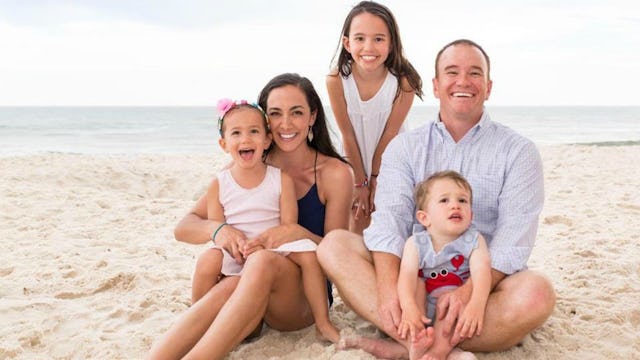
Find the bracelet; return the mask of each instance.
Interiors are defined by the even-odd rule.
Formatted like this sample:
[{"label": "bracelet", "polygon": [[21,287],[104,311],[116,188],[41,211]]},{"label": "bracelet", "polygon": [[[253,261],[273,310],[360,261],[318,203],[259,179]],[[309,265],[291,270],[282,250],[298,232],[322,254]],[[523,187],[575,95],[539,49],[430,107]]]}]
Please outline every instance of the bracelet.
[{"label": "bracelet", "polygon": [[369,183],[368,179],[366,177],[363,182],[360,184],[357,183],[355,184],[354,185],[355,188],[359,188],[368,187]]},{"label": "bracelet", "polygon": [[226,222],[221,223],[218,227],[213,233],[211,237],[212,242],[215,244],[215,239],[217,234],[221,229],[223,226],[228,225]]},{"label": "bracelet", "polygon": [[378,176],[378,174],[371,174],[370,177],[373,178],[377,178]]}]

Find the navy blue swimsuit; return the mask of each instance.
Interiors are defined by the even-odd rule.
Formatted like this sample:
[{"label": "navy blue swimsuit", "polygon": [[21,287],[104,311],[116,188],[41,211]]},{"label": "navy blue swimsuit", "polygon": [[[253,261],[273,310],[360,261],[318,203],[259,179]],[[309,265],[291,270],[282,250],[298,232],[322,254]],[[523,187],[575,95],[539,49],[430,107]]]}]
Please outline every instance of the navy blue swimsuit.
[{"label": "navy blue swimsuit", "polygon": [[[316,168],[318,153],[317,150],[314,162],[314,183],[307,193],[302,198],[297,201],[298,207],[298,224],[305,228],[316,235],[323,237],[324,235],[325,211],[326,210],[324,205],[319,198],[317,186]],[[327,281],[327,286],[329,305],[331,306],[333,302],[331,282]]]}]

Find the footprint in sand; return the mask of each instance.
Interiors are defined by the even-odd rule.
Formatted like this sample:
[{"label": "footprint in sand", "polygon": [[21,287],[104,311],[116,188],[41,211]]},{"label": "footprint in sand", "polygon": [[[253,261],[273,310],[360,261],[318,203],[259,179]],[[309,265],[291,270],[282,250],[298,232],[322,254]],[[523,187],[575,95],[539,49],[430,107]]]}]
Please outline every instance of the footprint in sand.
[{"label": "footprint in sand", "polygon": [[573,225],[572,221],[568,218],[564,216],[558,215],[554,215],[556,216],[549,216],[544,218],[543,223],[547,225],[564,224],[562,225],[571,226]]},{"label": "footprint in sand", "polygon": [[639,206],[632,204],[618,203],[617,206],[622,208],[631,210],[638,211],[640,212],[640,206]]},{"label": "footprint in sand", "polygon": [[0,269],[0,276],[3,277],[7,276],[13,273],[14,269],[13,267],[9,267],[11,268],[6,268]]},{"label": "footprint in sand", "polygon": [[74,299],[88,296],[113,289],[120,290],[130,290],[135,287],[135,283],[136,275],[132,274],[120,273],[102,283],[99,287],[92,291],[76,292],[65,292],[54,295],[57,299]]}]

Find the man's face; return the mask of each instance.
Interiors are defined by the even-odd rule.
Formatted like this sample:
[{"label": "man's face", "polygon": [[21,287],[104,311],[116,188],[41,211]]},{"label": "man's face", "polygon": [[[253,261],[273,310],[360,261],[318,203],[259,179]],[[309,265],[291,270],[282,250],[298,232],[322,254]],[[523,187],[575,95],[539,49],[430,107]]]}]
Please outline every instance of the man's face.
[{"label": "man's face", "polygon": [[478,121],[483,111],[484,101],[489,98],[492,84],[488,77],[488,66],[482,52],[474,46],[463,44],[448,47],[443,51],[438,62],[437,75],[433,80],[434,96],[440,100],[440,112],[444,122],[456,119]]}]

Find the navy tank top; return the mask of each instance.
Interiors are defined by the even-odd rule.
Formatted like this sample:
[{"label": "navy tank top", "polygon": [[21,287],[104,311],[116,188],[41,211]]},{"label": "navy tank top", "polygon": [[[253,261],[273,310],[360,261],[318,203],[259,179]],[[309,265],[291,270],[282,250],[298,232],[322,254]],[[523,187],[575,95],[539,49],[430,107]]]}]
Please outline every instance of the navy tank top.
[{"label": "navy tank top", "polygon": [[[298,224],[305,228],[316,235],[323,237],[324,235],[325,211],[326,210],[324,205],[321,201],[318,194],[316,170],[318,152],[316,151],[314,162],[314,182],[310,189],[302,198],[297,201],[298,209]],[[327,289],[329,304],[331,307],[333,300],[331,282],[327,281]]]}]

